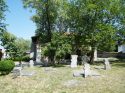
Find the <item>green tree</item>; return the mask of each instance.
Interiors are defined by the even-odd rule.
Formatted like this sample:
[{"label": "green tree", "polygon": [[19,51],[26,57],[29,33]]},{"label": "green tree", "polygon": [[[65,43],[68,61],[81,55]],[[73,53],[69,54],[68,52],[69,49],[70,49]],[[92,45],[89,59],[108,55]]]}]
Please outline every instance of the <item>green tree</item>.
[{"label": "green tree", "polygon": [[[53,47],[57,46],[58,44],[53,43],[56,42],[51,40],[55,40],[55,35],[54,31],[61,31],[63,30],[63,26],[61,25],[64,25],[64,18],[63,18],[66,13],[63,11],[61,10],[64,8],[63,4],[66,3],[66,0],[36,0],[38,1],[34,0],[23,0],[24,6],[25,7],[29,8],[34,9],[36,10],[36,14],[32,17],[32,19],[36,24],[37,27],[36,34],[40,39],[40,40],[42,44],[47,43],[48,43],[47,52],[48,50],[49,56],[48,54],[50,61],[50,63],[54,64],[54,56],[57,49],[53,49]],[[59,26],[60,25],[62,26]],[[58,36],[57,34],[59,33],[56,34]]]},{"label": "green tree", "polygon": [[24,57],[26,52],[30,50],[31,42],[28,40],[26,40],[22,38],[17,38],[14,43],[13,53],[14,57],[20,58],[19,59],[21,62]]},{"label": "green tree", "polygon": [[5,26],[4,22],[5,18],[5,14],[4,14],[7,9],[7,6],[5,0],[0,0],[0,35],[4,29],[5,31]]},{"label": "green tree", "polygon": [[49,59],[52,61],[50,61],[51,63],[50,64],[54,65],[56,60],[57,61],[59,62],[60,59],[64,58],[66,54],[70,54],[72,50],[71,43],[71,39],[70,35],[66,34],[68,33],[60,32],[53,32],[53,36],[52,34],[53,38],[52,36],[52,41],[48,43],[45,44],[42,48],[42,55],[50,57]]},{"label": "green tree", "polygon": [[[32,20],[36,23],[37,27],[36,33],[41,39],[42,43],[45,43],[49,41],[51,47],[53,47],[53,42],[55,41],[52,41],[54,37],[52,36],[54,31],[60,32],[70,32],[71,37],[71,43],[70,43],[73,47],[74,50],[71,51],[75,52],[79,47],[85,46],[86,47],[91,47],[90,56],[90,63],[93,63],[94,53],[95,48],[98,47],[100,50],[109,49],[108,51],[112,51],[112,47],[110,47],[110,45],[115,44],[115,40],[119,40],[117,38],[117,34],[120,33],[124,32],[124,22],[125,24],[124,18],[125,8],[124,4],[125,4],[124,0],[23,0],[24,4],[24,6],[33,9],[35,9],[36,13],[37,14],[33,16]],[[52,54],[51,51],[50,54]]]},{"label": "green tree", "polygon": [[6,31],[3,31],[0,37],[1,45],[2,46],[3,46],[5,50],[6,48],[6,52],[8,52],[11,56],[11,53],[14,47],[14,43],[16,39],[16,37],[12,34]]},{"label": "green tree", "polygon": [[111,44],[114,44],[114,38],[116,38],[116,33],[118,29],[116,26],[116,23],[119,23],[121,20],[121,18],[124,14],[124,12],[119,10],[124,9],[124,4],[125,2],[122,2],[122,0],[106,0],[102,1],[98,0],[71,0],[70,3],[69,13],[70,19],[70,28],[76,35],[80,35],[81,36],[78,42],[82,41],[86,46],[91,46],[92,50],[91,48],[90,59],[90,63],[93,63],[94,53],[95,48],[103,45],[103,46]]},{"label": "green tree", "polygon": [[55,25],[54,27],[57,15],[57,9],[58,9],[57,5],[58,1],[57,3],[58,0],[23,0],[24,6],[24,7],[31,8],[36,10],[36,14],[32,17],[32,19],[36,24],[37,27],[36,34],[42,38],[41,41],[44,42],[50,42],[52,37],[52,30],[53,32]]},{"label": "green tree", "polygon": [[1,42],[1,45],[5,48],[7,53],[9,54],[11,58],[20,57],[22,57],[26,51],[30,50],[30,45],[31,45],[29,40],[25,40],[22,38],[18,38],[12,34],[6,31],[4,31],[1,36],[0,38]]}]

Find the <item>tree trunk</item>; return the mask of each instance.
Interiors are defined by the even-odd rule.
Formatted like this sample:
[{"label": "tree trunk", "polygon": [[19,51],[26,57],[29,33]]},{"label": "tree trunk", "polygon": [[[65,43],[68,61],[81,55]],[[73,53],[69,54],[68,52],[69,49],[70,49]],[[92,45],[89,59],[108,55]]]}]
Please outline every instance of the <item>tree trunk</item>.
[{"label": "tree trunk", "polygon": [[94,64],[94,55],[95,47],[92,47],[90,54],[90,58],[89,62],[90,64]]},{"label": "tree trunk", "polygon": [[50,17],[49,6],[49,1],[47,0],[46,9],[47,22],[47,33],[48,37],[46,38],[48,38],[48,42],[52,42],[51,41],[52,36],[51,29]]},{"label": "tree trunk", "polygon": [[49,65],[50,65],[54,66],[55,64],[55,59],[54,61],[55,56],[55,52],[57,51],[53,50],[49,49],[51,50],[48,52],[50,52],[49,57]]}]

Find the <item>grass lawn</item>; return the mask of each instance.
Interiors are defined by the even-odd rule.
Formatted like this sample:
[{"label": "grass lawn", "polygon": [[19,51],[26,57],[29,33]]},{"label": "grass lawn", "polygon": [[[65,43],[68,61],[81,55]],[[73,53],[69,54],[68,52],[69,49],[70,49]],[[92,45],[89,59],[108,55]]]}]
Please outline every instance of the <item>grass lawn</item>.
[{"label": "grass lawn", "polygon": [[[36,73],[32,76],[28,77],[24,76],[13,79],[12,78],[12,73],[8,75],[4,76],[0,76],[0,93],[125,93],[125,62],[114,62],[111,64],[112,68],[111,70],[95,69],[95,65],[92,66],[92,69],[97,71],[102,75],[99,77],[89,77],[85,78],[81,77],[73,77],[73,71],[76,70],[80,70],[84,67],[82,66],[77,67],[79,68],[70,68],[69,66],[59,67],[42,67],[26,68],[28,70],[33,71]],[[104,66],[100,64],[99,66]]]}]

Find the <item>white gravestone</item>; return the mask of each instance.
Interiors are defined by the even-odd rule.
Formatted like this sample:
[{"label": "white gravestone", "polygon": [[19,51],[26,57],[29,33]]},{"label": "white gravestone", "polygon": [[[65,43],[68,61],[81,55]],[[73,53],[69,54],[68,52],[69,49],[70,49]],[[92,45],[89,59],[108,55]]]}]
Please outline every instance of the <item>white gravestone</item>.
[{"label": "white gravestone", "polygon": [[84,76],[85,78],[90,75],[91,75],[90,65],[87,63],[85,63],[84,66]]},{"label": "white gravestone", "polygon": [[97,61],[97,47],[94,51],[94,61]]},{"label": "white gravestone", "polygon": [[41,49],[39,45],[37,45],[37,51],[36,58],[36,62],[39,62],[37,63],[41,62]]},{"label": "white gravestone", "polygon": [[106,58],[105,57],[104,64],[104,69],[107,70],[111,69],[111,67],[108,59]]},{"label": "white gravestone", "polygon": [[30,54],[30,58],[33,58],[34,53],[32,51]]},{"label": "white gravestone", "polygon": [[30,58],[31,58],[29,63],[30,67],[33,67],[34,66],[33,57],[34,53],[32,51],[30,54]]},{"label": "white gravestone", "polygon": [[77,67],[77,59],[78,55],[71,55],[71,68]]},{"label": "white gravestone", "polygon": [[29,63],[30,67],[33,67],[34,65],[33,59],[32,61],[31,59]]}]

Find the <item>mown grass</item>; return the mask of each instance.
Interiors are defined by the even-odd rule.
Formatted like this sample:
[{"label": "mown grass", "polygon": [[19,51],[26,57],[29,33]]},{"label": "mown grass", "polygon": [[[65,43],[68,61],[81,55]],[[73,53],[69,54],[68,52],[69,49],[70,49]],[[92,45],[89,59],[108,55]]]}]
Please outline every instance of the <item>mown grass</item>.
[{"label": "mown grass", "polygon": [[[102,75],[99,77],[86,77],[88,78],[80,77],[73,77],[73,71],[77,70],[81,70],[83,67],[84,66],[80,66],[77,68],[70,68],[69,66],[65,66],[47,67],[43,67],[25,68],[28,69],[30,71],[34,71],[36,72],[33,76],[29,77],[24,76],[13,79],[12,77],[12,73],[6,76],[0,76],[0,93],[125,93],[125,62],[120,62],[116,61],[118,62],[112,62],[112,68],[111,70],[97,69],[94,68],[95,66],[96,65],[92,66],[92,69],[97,71]],[[102,64],[98,65],[103,67],[103,65]],[[74,83],[71,82],[76,82]]]}]

